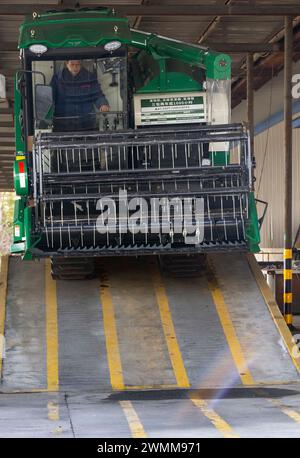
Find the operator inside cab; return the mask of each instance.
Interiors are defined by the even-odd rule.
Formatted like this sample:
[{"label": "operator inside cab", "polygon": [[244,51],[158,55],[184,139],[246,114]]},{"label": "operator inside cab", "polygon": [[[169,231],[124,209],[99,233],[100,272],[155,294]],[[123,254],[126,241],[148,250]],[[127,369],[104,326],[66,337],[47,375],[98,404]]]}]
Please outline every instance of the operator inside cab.
[{"label": "operator inside cab", "polygon": [[55,108],[54,115],[54,131],[70,131],[87,130],[92,131],[97,129],[97,112],[105,113],[110,110],[109,104],[104,94],[98,81],[96,72],[92,73],[83,67],[80,60],[70,60],[65,62],[63,69],[53,76],[51,83]]}]

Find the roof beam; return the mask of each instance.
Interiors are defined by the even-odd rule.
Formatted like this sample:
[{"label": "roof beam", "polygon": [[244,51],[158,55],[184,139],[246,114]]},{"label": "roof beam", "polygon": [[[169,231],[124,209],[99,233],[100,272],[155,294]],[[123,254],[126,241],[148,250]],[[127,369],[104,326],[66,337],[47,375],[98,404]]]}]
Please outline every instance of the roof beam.
[{"label": "roof beam", "polygon": [[[14,133],[14,129],[12,125],[10,128],[5,128],[0,126],[0,133],[1,137],[3,134],[3,136],[8,134],[12,134],[13,135]],[[1,115],[1,109],[0,111],[0,117]]]},{"label": "roof beam", "polygon": [[1,160],[1,156],[5,154],[10,154],[10,151],[13,155],[16,150],[14,145],[12,146],[4,146],[0,144],[0,162]]},{"label": "roof beam", "polygon": [[211,49],[216,51],[220,51],[230,53],[245,53],[249,52],[253,53],[268,52],[274,52],[283,51],[283,44],[279,43],[223,43],[208,41],[203,41],[200,45],[206,46]]},{"label": "roof beam", "polygon": [[[168,5],[147,5],[143,4],[137,5],[112,4],[107,6],[116,9],[117,12],[129,16],[283,16],[288,15],[295,16],[300,15],[300,4],[285,4],[285,3],[269,5],[253,4],[248,3],[248,5],[244,3],[239,3],[224,5],[215,4],[211,5],[207,4],[201,5],[180,5],[174,6]],[[16,15],[14,14],[23,15],[31,14],[35,11],[53,10],[59,7],[52,4],[46,3],[36,8],[35,5],[30,5],[22,3],[5,3],[1,2],[0,9],[0,14],[5,15]],[[99,6],[99,1],[94,1],[84,5],[84,7],[94,7]]]},{"label": "roof beam", "polygon": [[[257,90],[267,83],[271,78],[275,76],[283,69],[284,63],[284,53],[278,52],[279,53],[274,53],[258,60],[254,67],[254,88]],[[232,85],[232,108],[238,105],[246,96],[246,81],[243,69],[239,69],[239,79]],[[295,62],[300,59],[300,26],[298,26],[294,33],[293,56],[293,61]],[[284,47],[284,41],[283,39],[278,44]],[[238,72],[232,72],[236,74]]]},{"label": "roof beam", "polygon": [[11,166],[9,166],[10,171],[7,171],[7,166],[3,166],[3,167],[1,166],[0,170],[0,174],[1,178],[6,179],[6,180],[10,178],[12,178],[13,174],[13,171]]},{"label": "roof beam", "polygon": [[13,175],[13,171],[10,163],[8,166],[7,164],[3,165],[1,164],[1,160],[0,162],[1,168],[0,173],[2,173],[4,175],[9,175],[7,176]]},{"label": "roof beam", "polygon": [[4,107],[2,108],[0,104],[0,114],[3,115],[1,114],[6,115],[13,115],[13,109],[11,108]]},{"label": "roof beam", "polygon": [[[15,143],[15,141],[13,137],[12,138],[11,140],[4,140],[4,142],[1,138],[0,141],[0,147],[14,147]],[[0,162],[1,160],[1,156],[2,156],[0,152]]]},{"label": "roof beam", "polygon": [[13,42],[9,42],[1,41],[0,44],[0,52],[3,53],[10,53],[14,51],[18,51],[19,53],[17,46],[18,46],[17,41]]},{"label": "roof beam", "polygon": [[6,128],[13,127],[13,120],[9,121],[5,122],[7,121],[1,121],[0,119],[0,127],[4,127]]}]

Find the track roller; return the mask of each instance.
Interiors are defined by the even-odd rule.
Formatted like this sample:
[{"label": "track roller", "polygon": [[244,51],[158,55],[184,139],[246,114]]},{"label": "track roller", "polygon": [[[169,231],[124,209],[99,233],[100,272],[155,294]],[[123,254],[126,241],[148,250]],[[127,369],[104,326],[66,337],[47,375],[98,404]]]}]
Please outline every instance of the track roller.
[{"label": "track roller", "polygon": [[194,255],[165,255],[159,256],[159,260],[160,266],[163,272],[169,274],[170,276],[183,278],[196,277],[205,269],[206,265],[206,254],[196,254]]},{"label": "track roller", "polygon": [[91,279],[95,277],[95,262],[93,258],[70,258],[56,257],[51,259],[51,275],[54,280],[82,280]]}]

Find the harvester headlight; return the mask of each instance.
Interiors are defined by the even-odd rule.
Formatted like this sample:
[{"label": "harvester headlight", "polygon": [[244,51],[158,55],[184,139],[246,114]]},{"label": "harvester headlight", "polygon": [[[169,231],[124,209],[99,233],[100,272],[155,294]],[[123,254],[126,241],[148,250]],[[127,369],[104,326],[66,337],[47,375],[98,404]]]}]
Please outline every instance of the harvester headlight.
[{"label": "harvester headlight", "polygon": [[30,46],[29,49],[31,52],[37,55],[41,55],[45,53],[48,49],[45,45],[39,44],[34,44]]},{"label": "harvester headlight", "polygon": [[121,46],[121,42],[119,41],[111,41],[109,42],[104,45],[104,49],[109,52],[114,51],[120,48]]}]

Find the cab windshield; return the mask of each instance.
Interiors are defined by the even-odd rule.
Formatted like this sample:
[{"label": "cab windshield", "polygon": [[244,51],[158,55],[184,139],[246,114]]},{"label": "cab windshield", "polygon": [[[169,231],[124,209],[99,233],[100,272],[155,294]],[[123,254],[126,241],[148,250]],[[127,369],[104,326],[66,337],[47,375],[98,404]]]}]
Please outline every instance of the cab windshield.
[{"label": "cab windshield", "polygon": [[[32,88],[34,125],[35,129],[49,129],[55,132],[90,131],[119,130],[127,127],[127,118],[125,110],[127,105],[126,98],[127,80],[126,61],[125,57],[106,57],[97,59],[65,60],[40,60],[32,62]],[[45,102],[43,94],[40,90],[42,86],[47,86],[47,93],[51,100],[48,112],[41,117],[39,106]]]}]

